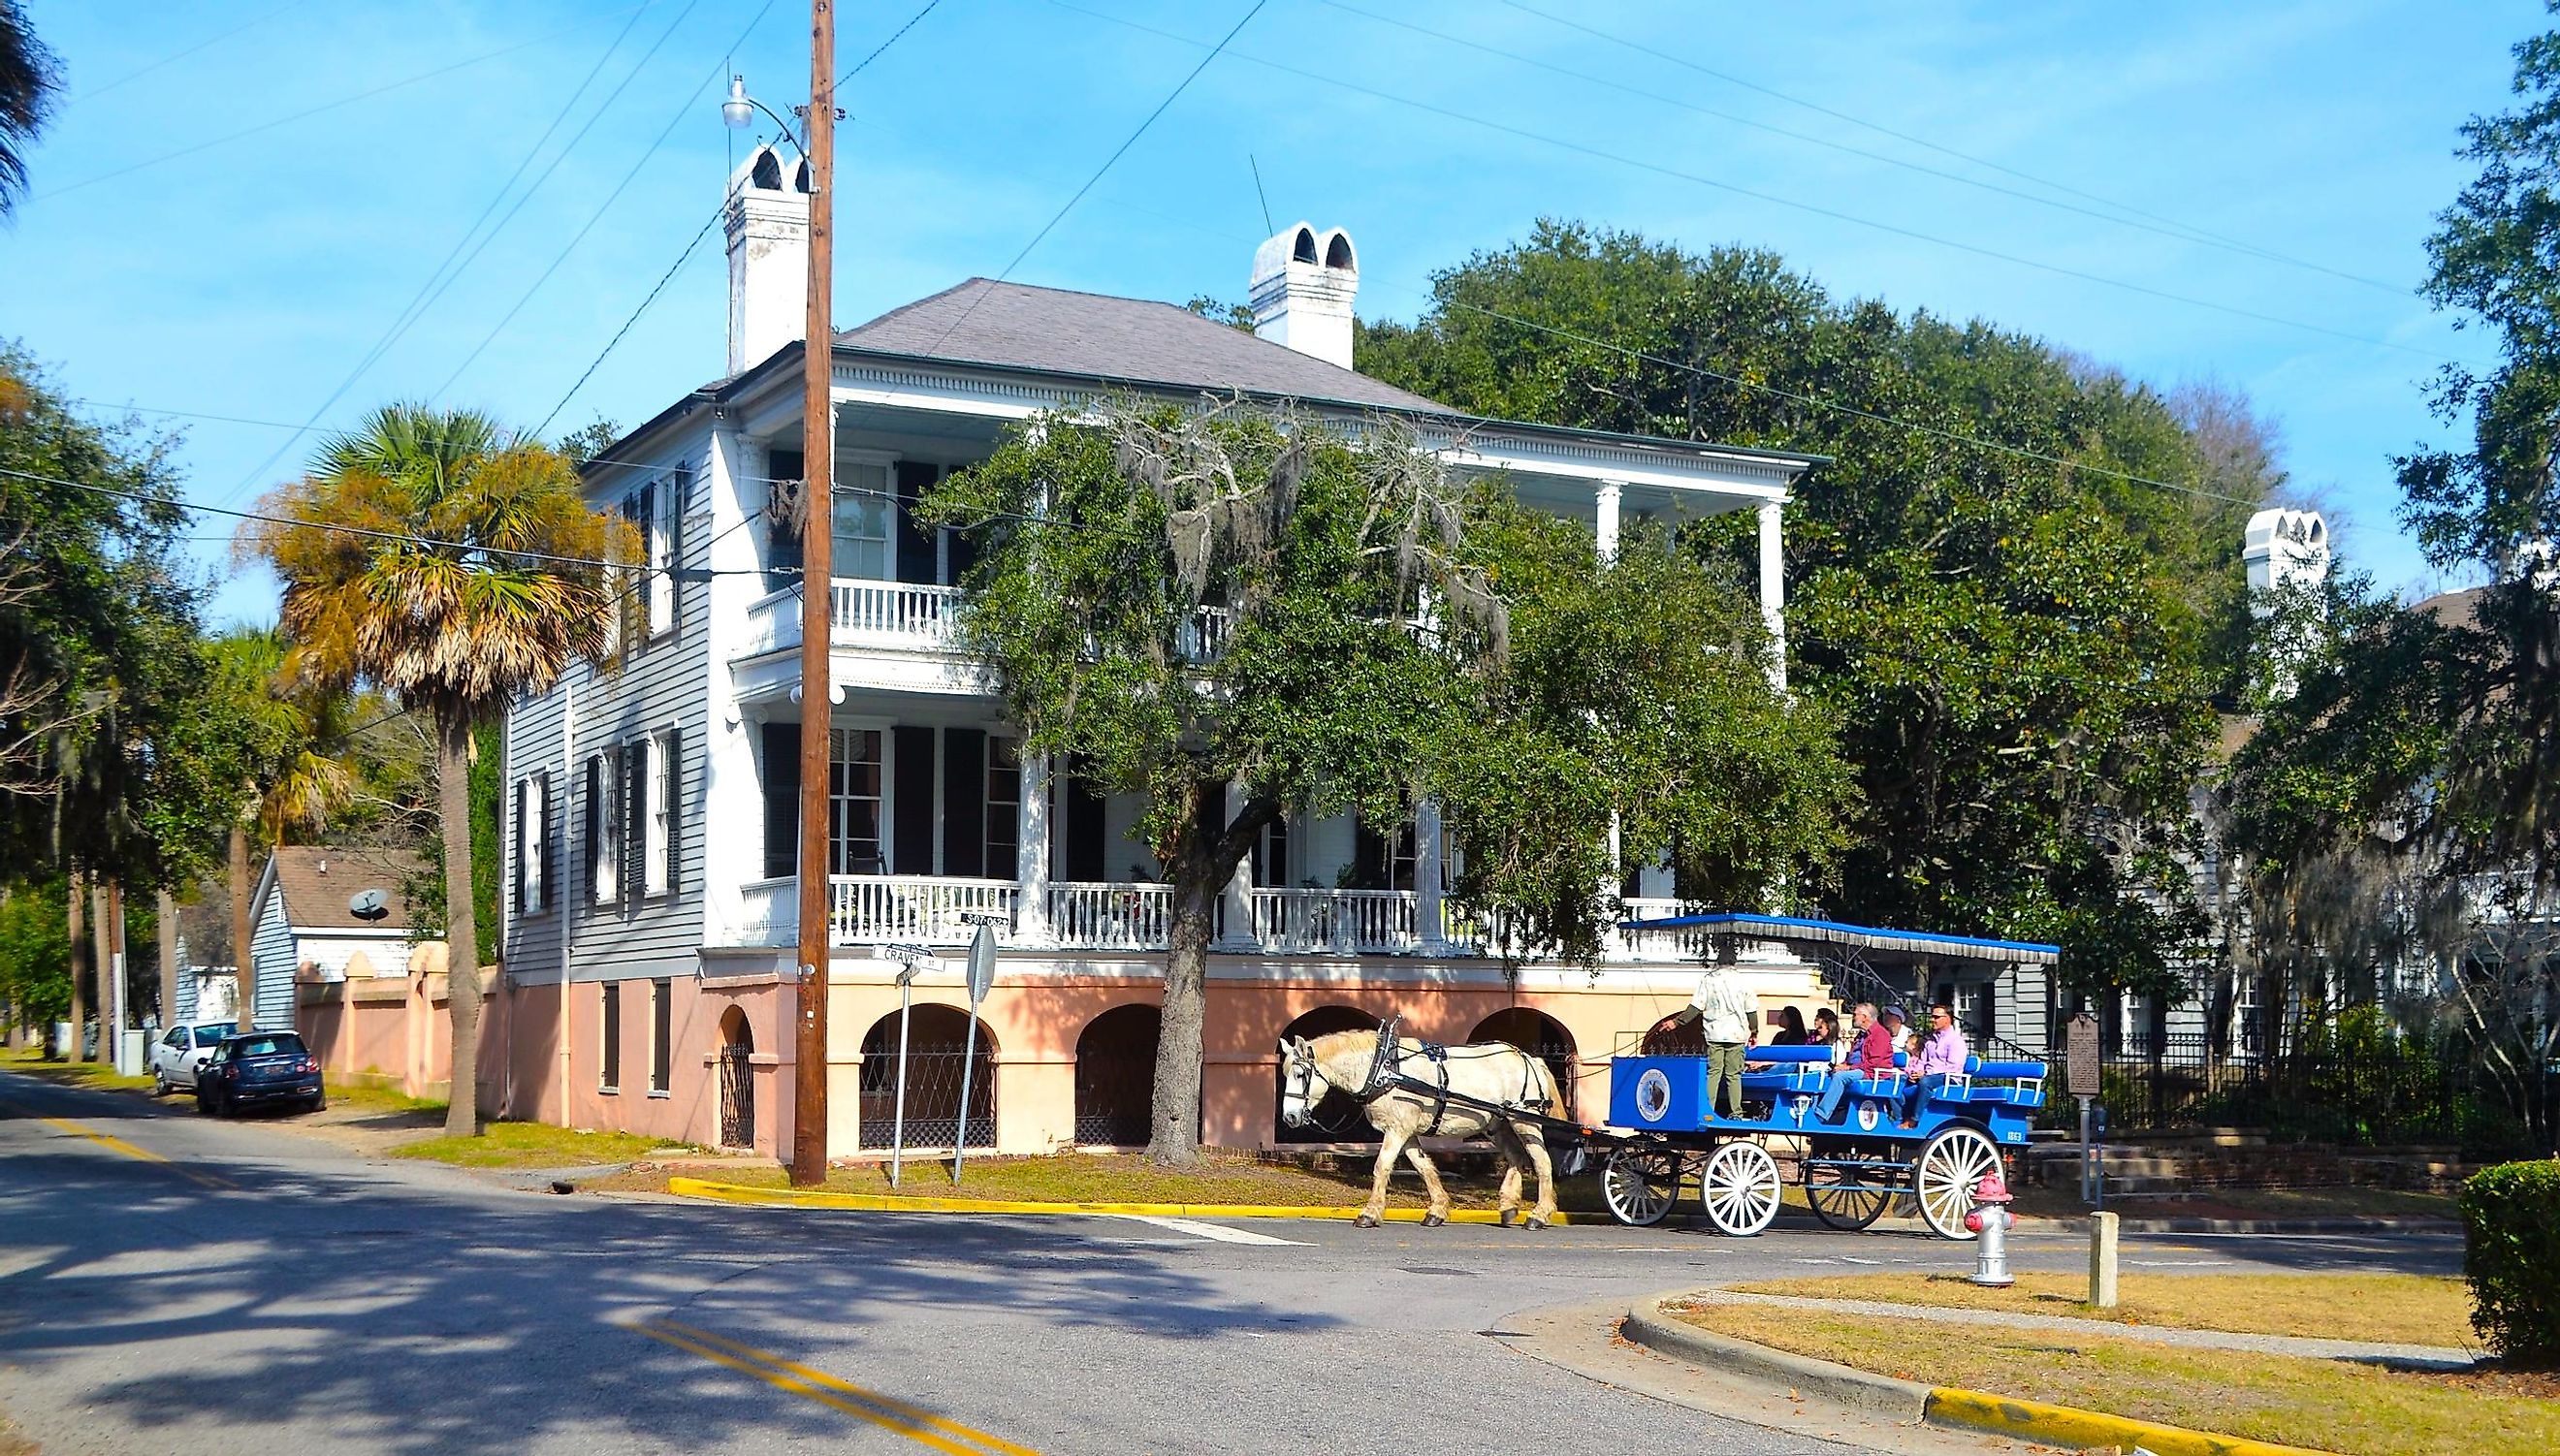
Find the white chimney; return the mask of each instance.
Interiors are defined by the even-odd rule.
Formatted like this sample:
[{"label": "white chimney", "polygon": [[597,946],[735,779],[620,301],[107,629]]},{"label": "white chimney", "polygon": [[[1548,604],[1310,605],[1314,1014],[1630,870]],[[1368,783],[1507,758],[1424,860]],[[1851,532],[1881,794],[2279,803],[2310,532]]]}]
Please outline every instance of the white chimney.
[{"label": "white chimney", "polygon": [[734,375],[764,361],[784,346],[804,337],[806,326],[809,225],[808,174],[805,162],[788,162],[771,146],[759,146],[730,178],[725,217],[728,281],[727,372]]},{"label": "white chimney", "polygon": [[2317,589],[2325,582],[2331,559],[2329,534],[2323,517],[2317,511],[2272,509],[2257,511],[2245,526],[2243,557],[2252,593],[2269,593],[2298,588]]},{"label": "white chimney", "polygon": [[1303,221],[1258,245],[1249,294],[1256,336],[1348,369],[1354,365],[1353,307],[1358,284],[1356,252],[1350,234],[1338,227],[1320,233]]}]

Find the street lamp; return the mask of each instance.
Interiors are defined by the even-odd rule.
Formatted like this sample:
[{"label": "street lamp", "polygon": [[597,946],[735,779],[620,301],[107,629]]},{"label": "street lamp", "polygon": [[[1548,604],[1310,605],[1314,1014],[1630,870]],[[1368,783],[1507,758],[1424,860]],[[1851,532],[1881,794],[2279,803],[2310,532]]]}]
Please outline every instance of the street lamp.
[{"label": "street lamp", "polygon": [[799,139],[792,124],[747,93],[741,74],[733,73],[727,97],[720,104],[723,122],[732,129],[743,129],[750,125],[756,112],[760,111],[780,128],[783,136],[806,156],[807,148]]}]

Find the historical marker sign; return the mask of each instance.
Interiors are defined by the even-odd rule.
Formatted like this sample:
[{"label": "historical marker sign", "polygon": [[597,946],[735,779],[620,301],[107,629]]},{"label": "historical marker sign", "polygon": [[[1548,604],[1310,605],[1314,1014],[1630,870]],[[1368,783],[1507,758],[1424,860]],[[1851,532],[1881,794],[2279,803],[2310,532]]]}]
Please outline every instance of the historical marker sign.
[{"label": "historical marker sign", "polygon": [[2066,1092],[2070,1096],[2093,1097],[2102,1095],[2102,1058],[2099,1023],[2096,1017],[2083,1013],[2072,1018],[2066,1028]]}]

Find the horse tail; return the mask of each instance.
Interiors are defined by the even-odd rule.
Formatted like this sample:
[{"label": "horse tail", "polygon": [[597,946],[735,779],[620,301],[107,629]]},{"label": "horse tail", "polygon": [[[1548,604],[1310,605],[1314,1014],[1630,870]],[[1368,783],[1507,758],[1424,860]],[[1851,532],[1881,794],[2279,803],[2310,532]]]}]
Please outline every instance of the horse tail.
[{"label": "horse tail", "polygon": [[1547,1097],[1545,1115],[1559,1121],[1568,1120],[1566,1104],[1559,1080],[1543,1060],[1532,1058],[1532,1065],[1537,1067],[1546,1086]]}]

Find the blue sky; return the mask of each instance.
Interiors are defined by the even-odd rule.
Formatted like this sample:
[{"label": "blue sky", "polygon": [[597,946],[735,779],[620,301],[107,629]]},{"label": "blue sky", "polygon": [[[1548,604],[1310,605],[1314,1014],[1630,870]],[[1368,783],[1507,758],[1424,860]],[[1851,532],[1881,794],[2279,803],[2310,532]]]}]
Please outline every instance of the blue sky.
[{"label": "blue sky", "polygon": [[[1695,247],[1737,242],[1773,248],[1836,292],[2026,330],[2161,385],[2208,375],[2241,389],[2278,424],[2296,481],[2332,508],[2348,559],[2404,591],[2438,584],[2394,522],[2389,454],[2435,434],[2421,385],[2439,362],[2486,355],[2414,296],[2430,222],[2470,174],[2452,152],[2464,117],[2506,104],[2510,45],[2545,21],[2534,3],[1732,6],[1608,0],[1268,1],[1237,40],[1015,271],[1020,281],[1165,299],[1240,298],[1264,218],[1251,168],[1258,165],[1274,220],[1348,226],[1360,244],[1362,316],[1411,319],[1435,269],[1520,237],[1541,214],[1615,224]],[[67,63],[69,102],[32,158],[32,197],[0,235],[0,337],[18,337],[80,398],[176,414],[190,499],[239,507],[290,473],[317,437],[288,427],[344,425],[393,396],[485,406],[527,425],[551,413],[714,212],[739,141],[715,110],[729,70],[778,108],[807,90],[803,0],[321,0],[112,5],[25,0],[37,29]],[[1009,262],[1251,0],[943,0],[841,95],[837,316],[840,327]],[[554,424],[643,419],[723,366],[724,272],[715,229]],[[228,563],[226,524],[208,520],[197,548],[224,585],[217,620],[270,618],[273,582]],[[912,16],[924,0],[844,0],[838,45],[849,67]],[[470,261],[333,404],[322,407],[460,248]],[[2001,195],[1898,162],[2066,203],[2082,213]],[[1645,55],[1530,11],[1638,42]]]}]

